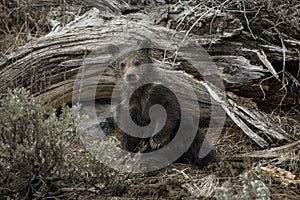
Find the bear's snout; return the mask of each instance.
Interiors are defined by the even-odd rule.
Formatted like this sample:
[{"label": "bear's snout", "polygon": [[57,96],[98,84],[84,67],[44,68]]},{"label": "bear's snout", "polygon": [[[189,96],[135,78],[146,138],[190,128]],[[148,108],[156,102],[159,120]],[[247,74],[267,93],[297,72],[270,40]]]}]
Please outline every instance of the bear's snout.
[{"label": "bear's snout", "polygon": [[138,77],[136,73],[132,71],[128,71],[125,75],[125,81],[128,83],[133,83],[137,81],[138,79]]}]

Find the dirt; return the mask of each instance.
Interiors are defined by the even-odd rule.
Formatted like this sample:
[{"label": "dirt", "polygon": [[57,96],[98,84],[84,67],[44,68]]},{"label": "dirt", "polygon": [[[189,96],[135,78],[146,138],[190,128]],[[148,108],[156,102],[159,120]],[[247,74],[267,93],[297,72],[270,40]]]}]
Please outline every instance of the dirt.
[{"label": "dirt", "polygon": [[[132,175],[128,180],[128,188],[118,197],[114,197],[114,199],[204,199],[216,199],[217,192],[224,183],[228,181],[231,183],[231,188],[236,195],[243,190],[243,183],[239,177],[246,172],[250,173],[255,179],[263,182],[270,192],[271,199],[300,199],[300,171],[299,167],[300,162],[299,155],[299,151],[295,152],[299,158],[293,163],[288,161],[282,162],[275,159],[251,159],[246,157],[242,159],[234,157],[235,155],[247,152],[251,152],[260,149],[248,138],[234,124],[232,127],[224,129],[223,133],[216,147],[222,160],[217,164],[212,164],[203,169],[198,168],[189,164],[178,163],[174,163],[163,169],[153,172],[145,174]],[[263,167],[275,169],[293,175],[294,179],[289,180],[288,176],[281,174],[281,178],[277,177],[277,172],[263,171]]]}]

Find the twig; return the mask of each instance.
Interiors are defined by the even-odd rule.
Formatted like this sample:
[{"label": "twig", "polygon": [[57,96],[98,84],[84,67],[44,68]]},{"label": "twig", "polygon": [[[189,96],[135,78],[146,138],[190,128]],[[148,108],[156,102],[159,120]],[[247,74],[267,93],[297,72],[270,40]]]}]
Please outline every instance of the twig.
[{"label": "twig", "polygon": [[241,154],[235,155],[232,157],[237,158],[244,158],[246,157],[251,158],[255,158],[259,159],[264,158],[271,159],[279,157],[281,152],[293,151],[299,149],[300,149],[300,141],[298,141],[285,145],[264,150]]},{"label": "twig", "polygon": [[246,21],[248,30],[249,30],[251,34],[253,39],[256,40],[257,38],[253,33],[251,27],[250,29],[250,24],[246,13],[246,9],[244,0],[242,1],[243,5],[243,11],[244,17]]}]

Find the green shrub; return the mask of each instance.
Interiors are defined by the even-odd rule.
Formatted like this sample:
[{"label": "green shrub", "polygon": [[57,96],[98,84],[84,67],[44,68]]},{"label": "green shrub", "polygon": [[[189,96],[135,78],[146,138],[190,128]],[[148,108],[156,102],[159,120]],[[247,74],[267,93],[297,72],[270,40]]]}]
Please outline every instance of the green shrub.
[{"label": "green shrub", "polygon": [[259,180],[252,176],[249,172],[244,172],[246,173],[241,174],[239,178],[242,183],[242,191],[235,194],[234,186],[229,182],[228,181],[224,183],[217,193],[217,199],[222,200],[240,200],[238,199],[245,200],[254,200],[252,199],[259,200],[269,200],[270,198],[270,192],[269,190],[263,182]]},{"label": "green shrub", "polygon": [[87,192],[97,194],[119,192],[122,185],[123,176],[111,169],[101,164],[87,152],[72,150],[72,145],[76,144],[76,134],[77,126],[73,119],[80,119],[73,114],[80,108],[73,108],[63,107],[61,114],[57,116],[56,110],[31,97],[24,89],[15,89],[0,97],[0,196],[15,199],[42,199],[50,196],[54,197],[58,196],[64,199],[68,198],[72,199]]}]

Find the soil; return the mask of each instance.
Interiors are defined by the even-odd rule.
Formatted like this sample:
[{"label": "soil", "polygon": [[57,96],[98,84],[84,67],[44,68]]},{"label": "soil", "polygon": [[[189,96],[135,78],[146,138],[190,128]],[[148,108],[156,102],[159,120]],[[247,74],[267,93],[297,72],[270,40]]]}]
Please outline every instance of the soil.
[{"label": "soil", "polygon": [[[135,175],[130,180],[128,190],[115,199],[125,199],[129,198],[140,199],[216,199],[216,191],[227,181],[229,181],[235,193],[242,191],[243,185],[239,177],[242,173],[249,172],[257,179],[263,182],[269,190],[271,195],[271,199],[300,199],[300,184],[299,151],[298,154],[298,161],[292,164],[288,162],[279,163],[275,160],[251,159],[245,157],[244,160],[234,160],[235,153],[250,152],[259,148],[249,140],[234,124],[231,128],[225,129],[216,147],[222,160],[217,164],[210,165],[203,169],[199,169],[188,164],[174,163],[163,169],[152,173]],[[291,173],[295,176],[294,180],[287,184],[284,181],[285,178],[281,179],[276,178],[274,174],[268,172],[264,172],[259,168],[264,166],[271,166]]]}]

